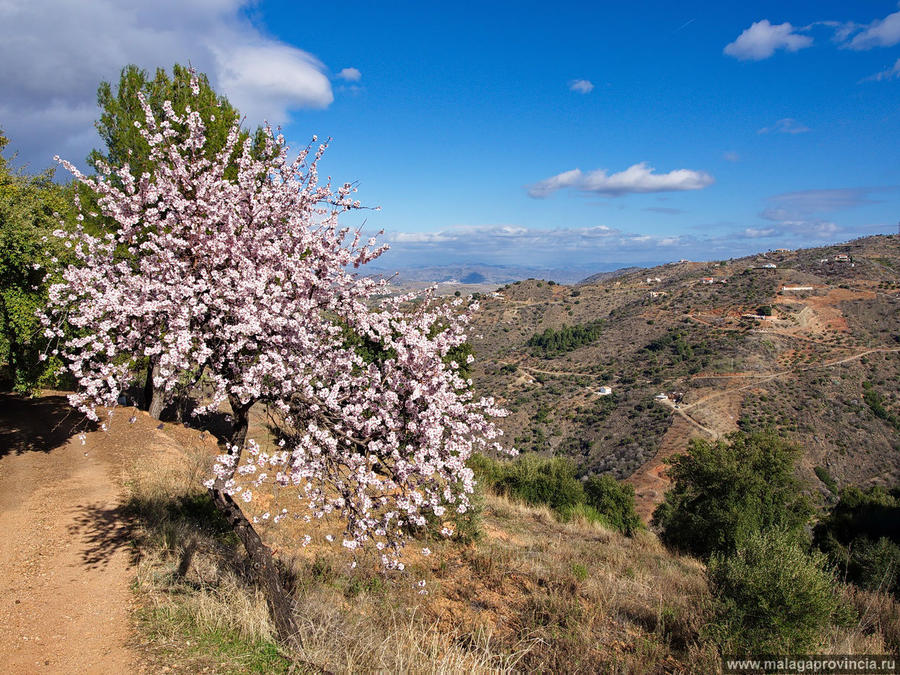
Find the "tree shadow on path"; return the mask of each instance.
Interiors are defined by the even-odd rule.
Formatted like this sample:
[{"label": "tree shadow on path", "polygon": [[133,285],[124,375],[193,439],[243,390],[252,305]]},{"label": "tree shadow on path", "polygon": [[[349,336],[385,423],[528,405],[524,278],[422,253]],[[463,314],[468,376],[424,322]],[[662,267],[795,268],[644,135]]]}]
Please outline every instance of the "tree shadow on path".
[{"label": "tree shadow on path", "polygon": [[73,436],[83,431],[86,432],[95,430],[97,425],[86,420],[83,414],[73,409],[64,395],[54,395],[37,398],[32,398],[10,393],[0,393],[0,458],[8,454],[22,454],[26,452],[48,452],[63,445]]}]

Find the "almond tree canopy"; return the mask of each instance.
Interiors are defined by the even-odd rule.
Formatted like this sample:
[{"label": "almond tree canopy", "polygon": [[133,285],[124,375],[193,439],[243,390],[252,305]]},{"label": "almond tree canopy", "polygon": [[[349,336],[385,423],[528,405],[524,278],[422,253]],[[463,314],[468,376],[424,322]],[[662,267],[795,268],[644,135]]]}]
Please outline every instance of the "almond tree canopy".
[{"label": "almond tree canopy", "polygon": [[[270,486],[292,487],[297,500],[276,516],[312,519],[335,513],[346,523],[343,545],[350,549],[377,547],[387,568],[402,568],[399,555],[409,524],[424,524],[429,513],[442,520],[448,508],[465,513],[474,482],[466,461],[474,449],[495,445],[500,432],[489,419],[506,413],[490,399],[475,399],[454,355],[466,339],[467,314],[460,299],[450,302],[410,296],[377,300],[376,294],[385,294],[385,282],[351,273],[385,250],[337,223],[339,214],[358,207],[351,184],[320,184],[317,168],[326,144],[307,148],[290,162],[283,137],[266,128],[266,152],[257,153],[235,123],[222,149],[208,158],[203,119],[188,107],[181,116],[168,104],[160,121],[139,93],[146,120],[137,126],[149,145],[154,173],[133,174],[128,164],[114,170],[98,161],[99,176],[87,177],[66,161],[61,163],[96,194],[99,211],[119,226],[97,237],[80,228],[56,231],[78,260],[50,290],[50,307],[44,319],[46,336],[58,339],[60,352],[80,388],[69,401],[91,419],[98,419],[100,405],[113,410],[121,392],[131,383],[136,360],[149,356],[158,364],[153,385],[164,392],[203,378],[213,395],[197,412],[199,416],[229,401],[236,422],[227,453],[220,457],[208,486],[252,555],[263,546],[237,504]],[[262,400],[281,417],[280,451],[267,454],[245,439],[249,407]],[[236,156],[236,176],[226,175]]]}]

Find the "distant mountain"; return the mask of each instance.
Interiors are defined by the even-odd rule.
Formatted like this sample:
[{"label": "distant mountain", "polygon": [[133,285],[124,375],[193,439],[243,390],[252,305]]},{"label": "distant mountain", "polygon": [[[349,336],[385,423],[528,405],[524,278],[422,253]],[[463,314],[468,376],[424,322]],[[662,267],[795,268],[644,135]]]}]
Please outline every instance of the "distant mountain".
[{"label": "distant mountain", "polygon": [[392,268],[384,266],[367,265],[366,271],[387,277],[395,276],[396,283],[445,283],[478,285],[505,284],[528,279],[552,280],[558,283],[570,284],[587,281],[606,274],[614,274],[621,269],[632,269],[624,263],[609,262],[586,265],[580,265],[565,269],[511,265],[465,264],[453,264],[434,266]]}]

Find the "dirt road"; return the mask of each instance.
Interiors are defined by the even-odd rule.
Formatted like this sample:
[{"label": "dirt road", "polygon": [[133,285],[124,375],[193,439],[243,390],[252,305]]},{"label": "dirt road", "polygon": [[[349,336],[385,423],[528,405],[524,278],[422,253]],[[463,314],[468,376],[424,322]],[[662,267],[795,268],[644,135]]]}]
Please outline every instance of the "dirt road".
[{"label": "dirt road", "polygon": [[70,412],[62,396],[47,397],[35,402],[0,393],[0,627],[0,661],[3,673],[142,673],[138,655],[130,649],[132,596],[129,587],[132,575],[127,529],[119,514],[120,493],[114,468],[122,447],[102,441],[102,432],[90,434],[90,442],[83,447],[73,428],[81,416]]}]

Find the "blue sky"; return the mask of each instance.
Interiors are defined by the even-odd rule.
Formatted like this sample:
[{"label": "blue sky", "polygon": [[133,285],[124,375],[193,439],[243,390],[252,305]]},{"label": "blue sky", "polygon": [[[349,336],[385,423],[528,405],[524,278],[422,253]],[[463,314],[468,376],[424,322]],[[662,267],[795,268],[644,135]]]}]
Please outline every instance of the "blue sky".
[{"label": "blue sky", "polygon": [[[135,13],[118,0],[100,0],[90,9],[59,0],[32,3],[16,0],[0,9],[0,58],[15,66],[17,53],[34,50],[18,74],[0,73],[0,125],[31,166],[46,165],[56,151],[79,160],[95,142],[90,125],[95,84],[131,61],[150,68],[190,59],[255,122],[263,116],[283,124],[288,138],[299,146],[313,134],[334,139],[322,166],[338,180],[358,180],[362,202],[382,208],[347,220],[384,230],[393,248],[385,264],[426,265],[454,262],[563,266],[731,257],[761,250],[841,241],[865,234],[895,232],[900,215],[900,6],[895,2],[641,3],[345,3],[327,13],[293,1],[163,0]],[[42,22],[28,7],[45,4]]]}]

